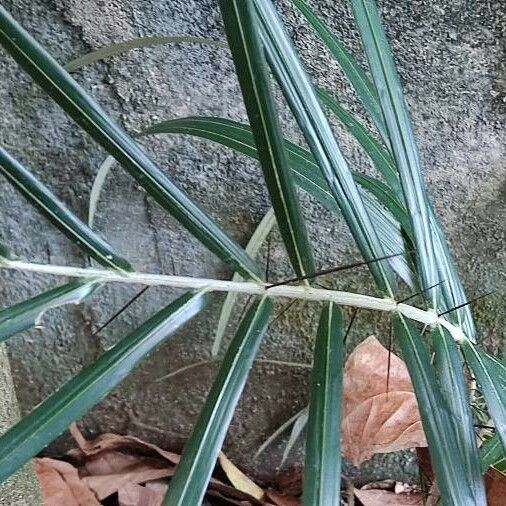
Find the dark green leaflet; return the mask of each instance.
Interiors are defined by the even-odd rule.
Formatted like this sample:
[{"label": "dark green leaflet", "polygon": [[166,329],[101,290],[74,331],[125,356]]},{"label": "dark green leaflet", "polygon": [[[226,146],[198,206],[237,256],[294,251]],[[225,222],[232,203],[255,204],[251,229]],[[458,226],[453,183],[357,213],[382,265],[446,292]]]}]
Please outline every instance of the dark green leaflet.
[{"label": "dark green leaflet", "polygon": [[244,317],[226,353],[219,371],[192,433],[184,448],[182,458],[170,483],[164,502],[165,506],[196,506],[200,505],[231,420],[267,326],[272,309],[272,303],[266,296],[252,304]]},{"label": "dark green leaflet", "polygon": [[260,162],[280,231],[293,267],[297,275],[302,277],[315,272],[315,268],[304,222],[299,206],[292,175],[289,167],[276,109],[270,88],[270,77],[267,71],[264,55],[256,29],[249,0],[231,0],[219,3],[234,61]]},{"label": "dark green leaflet", "polygon": [[36,407],[18,423],[0,437],[0,484],[57,437],[71,424],[97,403],[111,390],[126,377],[141,360],[176,330],[204,308],[207,297],[204,293],[191,294],[186,293],[157,313],[136,330],[119,342],[97,360],[63,385],[53,394]]},{"label": "dark green leaflet", "polygon": [[113,123],[109,117],[56,61],[0,6],[0,43],[22,67],[71,117],[126,169],[150,195],[209,249],[246,278],[260,279],[260,274],[257,266],[238,244],[234,241],[204,212],[182,191],[173,184],[126,133]]}]

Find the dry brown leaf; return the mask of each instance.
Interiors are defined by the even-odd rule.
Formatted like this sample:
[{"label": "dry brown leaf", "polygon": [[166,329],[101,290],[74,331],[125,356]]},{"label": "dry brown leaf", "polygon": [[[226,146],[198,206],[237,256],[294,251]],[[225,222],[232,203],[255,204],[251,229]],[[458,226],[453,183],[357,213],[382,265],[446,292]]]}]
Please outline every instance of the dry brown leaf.
[{"label": "dry brown leaf", "polygon": [[88,486],[79,477],[77,469],[70,464],[63,461],[47,458],[38,458],[34,460],[35,468],[39,482],[45,506],[100,506],[100,504],[95,496]]},{"label": "dry brown leaf", "polygon": [[388,393],[386,391],[389,352],[374,336],[370,336],[355,349],[347,360],[344,371],[344,387],[342,433],[342,449],[344,456],[354,464],[358,465],[376,453],[386,453],[408,448],[427,446],[422,426],[415,396],[407,368],[402,360],[392,353],[390,359],[390,375]]},{"label": "dry brown leaf", "polygon": [[176,466],[180,459],[178,454],[164,450],[153,444],[144,441],[134,436],[126,436],[109,433],[104,434],[92,440],[87,440],[83,437],[76,424],[72,424],[69,429],[79,447],[79,450],[71,450],[70,455],[76,458],[89,457],[108,450],[125,450],[132,451],[136,450],[152,454],[157,454]]},{"label": "dry brown leaf", "polygon": [[219,462],[228,479],[236,489],[246,493],[254,497],[259,500],[262,500],[264,496],[264,490],[257,485],[233,464],[224,453],[220,452],[219,457]]},{"label": "dry brown leaf", "polygon": [[83,477],[83,480],[101,501],[102,500],[117,492],[128,484],[141,484],[149,481],[168,477],[174,475],[174,468],[155,468],[151,465],[141,462],[128,469],[123,469],[119,474],[109,474]]},{"label": "dry brown leaf", "polygon": [[354,489],[355,496],[362,502],[364,506],[423,506],[423,497],[421,493],[413,493],[405,494],[407,493],[396,494],[396,493],[384,490],[378,490],[372,489],[364,490]]},{"label": "dry brown leaf", "polygon": [[126,485],[118,491],[118,506],[161,506],[163,502],[165,494],[165,489],[154,489],[148,486],[143,486],[131,483]]}]

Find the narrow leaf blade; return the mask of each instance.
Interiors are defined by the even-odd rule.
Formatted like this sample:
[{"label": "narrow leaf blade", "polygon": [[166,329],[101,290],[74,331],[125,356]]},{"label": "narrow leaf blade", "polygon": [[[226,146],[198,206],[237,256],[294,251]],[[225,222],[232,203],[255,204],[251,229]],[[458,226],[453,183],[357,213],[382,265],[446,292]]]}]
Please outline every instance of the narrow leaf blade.
[{"label": "narrow leaf blade", "polygon": [[[412,223],[414,244],[416,249],[419,273],[422,280],[422,288],[427,288],[440,282],[432,239],[430,207],[422,176],[419,155],[406,104],[389,45],[380,20],[378,11],[373,0],[352,0],[351,5],[378,94],[390,144],[398,170],[405,201]],[[436,287],[429,293],[432,300],[432,307],[438,307],[440,287]]]},{"label": "narrow leaf blade", "polygon": [[476,346],[468,340],[464,340],[461,344],[461,348],[468,364],[472,370],[480,387],[495,425],[496,430],[502,443],[504,451],[506,452],[506,367],[500,362]]},{"label": "narrow leaf blade", "polygon": [[302,0],[291,0],[305,17],[325,44],[340,66],[360,98],[366,110],[371,117],[383,138],[387,138],[382,112],[378,102],[377,92],[373,84],[362,68],[349,53],[338,39],[310,8],[306,2]]},{"label": "narrow leaf blade", "polygon": [[[255,230],[248,243],[245,250],[252,258],[256,258],[257,254],[270,233],[276,222],[276,220],[272,207],[265,215]],[[238,293],[230,292],[227,294],[221,310],[212,347],[211,354],[215,358],[220,350],[222,341],[226,331]],[[242,276],[235,272],[231,281],[238,282],[242,280]]]},{"label": "narrow leaf blade", "polygon": [[0,43],[6,50],[20,65],[65,111],[78,124],[124,167],[151,196],[211,251],[247,278],[259,279],[260,275],[257,267],[240,246],[233,240],[203,211],[159,169],[129,136],[117,126],[93,100],[73,79],[10,15],[4,8],[0,5]]},{"label": "narrow leaf blade", "polygon": [[342,315],[337,305],[330,303],[323,308],[316,339],[311,386],[311,393],[307,431],[306,450],[303,485],[303,504],[307,506],[314,505],[326,506],[340,504],[341,451],[340,447],[341,409],[342,398],[343,350]]},{"label": "narrow leaf blade", "polygon": [[164,504],[172,506],[200,505],[235,409],[267,326],[273,303],[265,296],[251,305],[240,325],[237,332],[228,349],[216,378],[192,433],[186,445],[180,462],[170,483]]},{"label": "narrow leaf blade", "polygon": [[122,42],[110,44],[76,58],[66,64],[64,68],[71,73],[98,61],[130,51],[134,49],[145,48],[169,44],[179,44],[184,43],[199,44],[223,48],[227,48],[226,42],[207,38],[188,36],[160,36],[141,37],[130,39]]},{"label": "narrow leaf blade", "polygon": [[207,296],[203,292],[196,294],[186,293],[167,306],[104,354],[99,359],[75,376],[34,409],[18,423],[0,437],[0,484],[8,477],[59,435],[74,421],[80,418],[83,414],[97,403],[111,390],[126,377],[139,362],[166,338],[199,312],[204,307]]},{"label": "narrow leaf blade", "polygon": [[127,261],[116,254],[110,245],[94,232],[84,223],[65,207],[49,189],[36,178],[22,165],[4,149],[0,146],[0,171],[7,179],[23,196],[29,203],[37,207],[48,220],[83,250],[103,265],[121,271],[133,271],[132,267]]},{"label": "narrow leaf blade", "polygon": [[39,324],[42,317],[47,310],[68,304],[77,304],[94,292],[98,288],[98,284],[91,281],[79,280],[65,284],[19,303],[0,311],[0,342],[1,342],[16,334]]},{"label": "narrow leaf blade", "polygon": [[453,338],[446,329],[439,327],[432,331],[432,340],[434,351],[434,366],[440,382],[442,394],[451,412],[451,422],[454,429],[460,450],[465,462],[465,473],[473,491],[476,504],[486,504],[486,498],[485,487],[480,466],[480,461],[471,411],[469,403],[469,394],[464,375],[464,366],[460,351]]},{"label": "narrow leaf blade", "polygon": [[503,447],[498,433],[496,432],[492,437],[488,438],[480,448],[481,469],[484,474],[490,466],[502,469],[506,467],[506,452]]},{"label": "narrow leaf blade", "polygon": [[417,399],[423,426],[427,440],[432,464],[443,502],[446,504],[475,505],[474,495],[465,473],[465,463],[462,458],[452,423],[452,414],[441,393],[434,369],[431,364],[429,354],[422,340],[419,332],[412,322],[399,314],[393,317],[393,322],[396,338],[409,371]]},{"label": "narrow leaf blade", "polygon": [[264,54],[258,36],[250,0],[221,0],[220,6],[225,28],[254,138],[261,166],[282,237],[296,275],[301,277],[313,274],[315,269],[304,221],[301,213],[287,158],[278,120],[278,115],[271,92]]}]

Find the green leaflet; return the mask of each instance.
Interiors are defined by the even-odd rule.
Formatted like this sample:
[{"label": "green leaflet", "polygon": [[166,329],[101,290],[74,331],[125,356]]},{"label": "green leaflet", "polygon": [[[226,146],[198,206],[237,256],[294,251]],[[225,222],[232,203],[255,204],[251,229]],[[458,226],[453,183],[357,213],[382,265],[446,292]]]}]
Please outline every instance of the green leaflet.
[{"label": "green leaflet", "polygon": [[506,470],[506,453],[504,450],[498,433],[496,432],[492,437],[488,438],[480,448],[481,469],[484,474],[490,466],[492,466],[504,473]]},{"label": "green leaflet", "polygon": [[366,110],[384,139],[388,139],[381,108],[379,104],[376,89],[362,68],[348,52],[339,40],[331,32],[328,28],[315,14],[303,0],[292,0],[293,4],[298,8],[327,46],[329,50],[341,67],[348,79],[360,98]]},{"label": "green leaflet", "polygon": [[40,210],[46,218],[83,250],[103,265],[121,271],[133,271],[132,267],[127,261],[116,254],[109,244],[94,232],[84,223],[65,207],[50,191],[16,160],[0,147],[0,171],[7,179],[29,202]]},{"label": "green leaflet", "polygon": [[68,304],[78,304],[85,298],[94,292],[98,288],[98,284],[92,281],[78,280],[60,286],[7,308],[0,311],[0,342],[5,340],[12,336],[29,328],[37,325],[46,311],[53,308]]},{"label": "green leaflet", "polygon": [[399,314],[393,317],[394,332],[404,360],[408,368],[417,399],[423,426],[427,440],[432,464],[443,502],[450,505],[476,505],[473,486],[469,482],[467,478],[466,462],[463,460],[452,419],[453,414],[443,397],[427,350],[421,338],[420,333],[411,321]]},{"label": "green leaflet", "polygon": [[0,43],[34,80],[89,134],[110,154],[114,156],[149,194],[211,251],[247,278],[260,279],[260,274],[257,267],[240,246],[234,241],[204,212],[182,191],[173,184],[127,134],[114,124],[106,114],[56,61],[0,6]]},{"label": "green leaflet", "polygon": [[342,315],[338,306],[328,302],[323,308],[317,333],[312,374],[304,469],[303,490],[303,506],[319,506],[340,505],[341,454],[340,446],[341,410],[343,378],[343,348]]},{"label": "green leaflet", "polygon": [[493,420],[498,436],[502,443],[504,451],[506,452],[506,367],[499,361],[476,346],[468,340],[464,340],[461,344],[461,348],[468,364],[475,376],[487,405],[490,414]]},{"label": "green leaflet", "polygon": [[372,261],[386,255],[366,209],[361,195],[353,178],[348,165],[334,137],[329,123],[323,112],[313,87],[297,56],[274,7],[269,0],[253,0],[260,20],[260,30],[270,67],[280,86],[294,116],[320,168],[365,261],[371,262],[369,267],[379,289],[389,296],[393,296],[397,290],[396,279],[387,261]]},{"label": "green leaflet", "polygon": [[[248,243],[245,250],[252,258],[256,258],[261,247],[267,238],[276,222],[276,219],[272,207],[265,215],[255,230]],[[220,350],[221,344],[233,310],[238,294],[231,292],[227,294],[221,310],[213,342],[211,353],[211,357],[216,357]],[[233,274],[232,281],[237,282],[241,281],[242,277],[237,273]]]},{"label": "green leaflet", "polygon": [[212,46],[219,48],[228,48],[226,42],[222,41],[190,36],[151,36],[149,37],[141,37],[127,40],[119,43],[115,43],[105,46],[81,56],[67,63],[64,67],[68,72],[75,72],[83,67],[101,60],[127,52],[133,49],[152,47],[160,45],[185,43],[200,44]]},{"label": "green leaflet", "polygon": [[[406,104],[391,52],[374,2],[370,0],[352,0],[351,5],[377,91],[386,126],[389,141],[396,163],[407,208],[411,217],[414,243],[416,248],[419,274],[421,276],[423,289],[440,282],[433,244],[430,207],[422,177],[419,156]],[[432,307],[438,307],[440,287],[436,287],[431,291]]]},{"label": "green leaflet", "polygon": [[254,22],[250,0],[224,0],[219,3],[227,35],[251,128],[257,148],[258,156],[275,213],[279,229],[296,275],[302,277],[313,274],[315,268],[304,222],[300,209],[287,158],[278,120],[278,115],[270,89],[269,77],[263,52]]},{"label": "green leaflet", "polygon": [[[383,183],[369,176],[353,173],[355,179],[360,186],[368,191],[361,191],[362,198],[375,228],[379,231],[378,235],[387,254],[398,254],[406,249],[405,240],[400,231],[399,225],[396,221],[408,227],[406,231],[409,237],[409,218],[402,206]],[[221,118],[195,117],[188,117],[161,122],[146,129],[143,134],[181,133],[201,137],[218,143],[236,150],[257,160],[257,152],[251,131],[247,125]],[[336,201],[320,171],[316,162],[310,152],[285,139],[286,150],[295,179],[299,186],[319,200],[325,207],[334,212],[339,211]],[[397,257],[389,260],[403,279],[412,287],[416,277],[412,274],[408,259],[402,257]],[[394,220],[390,212],[395,216]]]},{"label": "green leaflet", "polygon": [[[390,148],[390,140],[387,134],[379,99],[375,86],[351,55],[344,50],[343,46],[302,0],[293,0],[296,5],[307,18],[335,58],[357,94],[359,98],[378,128],[386,145]],[[444,235],[433,210],[429,205],[432,238],[439,275],[439,280],[443,282],[439,288],[442,292],[444,299],[439,299],[440,308],[449,309],[466,302],[467,298],[445,240]],[[464,330],[468,336],[474,337],[476,332],[472,315],[469,306],[464,306],[452,312],[451,319],[456,321]],[[397,183],[383,172],[384,168],[382,164],[378,165],[376,160],[368,153],[378,169],[383,173],[397,197],[404,201],[402,190]],[[367,152],[366,145],[356,136],[357,140]],[[370,135],[371,141],[375,142],[374,137]],[[375,8],[371,4],[371,9]],[[334,111],[338,117],[337,111]]]},{"label": "green leaflet", "polygon": [[469,400],[469,392],[462,372],[464,365],[460,351],[453,338],[445,328],[437,327],[431,332],[434,354],[434,366],[441,385],[441,391],[451,413],[451,420],[458,442],[458,447],[462,453],[465,464],[464,468],[467,475],[467,479],[470,484],[474,494],[475,504],[486,504],[486,494],[480,464],[480,460],[476,441],[476,437]]},{"label": "green leaflet", "polygon": [[272,303],[266,296],[252,304],[243,319],[225,355],[223,362],[192,433],[184,448],[181,460],[171,481],[164,502],[166,506],[194,506],[200,505],[234,412],[267,326],[272,309]]},{"label": "green leaflet", "polygon": [[390,188],[390,192],[395,196],[402,195],[400,188],[400,184],[395,163],[390,154],[367,130],[354,116],[347,111],[332,97],[322,89],[317,89],[318,96],[323,105],[327,107],[347,129],[349,133],[353,136],[364,150],[380,173],[382,174]]},{"label": "green leaflet", "polygon": [[160,311],[89,366],[85,368],[34,409],[18,423],[0,437],[0,484],[59,435],[74,421],[78,419],[124,379],[141,360],[176,330],[204,308],[207,296],[201,292],[196,294],[186,293]]}]

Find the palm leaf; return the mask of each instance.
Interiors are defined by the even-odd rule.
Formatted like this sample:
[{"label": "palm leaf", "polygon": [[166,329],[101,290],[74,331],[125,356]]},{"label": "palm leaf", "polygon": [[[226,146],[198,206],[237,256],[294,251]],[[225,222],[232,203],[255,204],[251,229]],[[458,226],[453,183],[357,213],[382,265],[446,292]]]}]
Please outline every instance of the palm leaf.
[{"label": "palm leaf", "polygon": [[323,112],[313,87],[297,56],[274,7],[269,0],[254,0],[260,22],[261,33],[269,64],[316,160],[359,248],[364,259],[370,263],[369,267],[379,288],[386,294],[393,295],[397,289],[395,277],[387,261],[373,261],[386,255],[372,223],[348,165],[334,137],[329,123]]},{"label": "palm leaf", "polygon": [[465,466],[454,427],[452,418],[453,414],[442,396],[436,376],[430,360],[429,354],[423,343],[419,332],[411,321],[399,314],[393,317],[393,322],[396,338],[409,371],[417,399],[424,430],[427,440],[432,464],[441,495],[442,501],[446,504],[475,505],[473,485],[469,483]]},{"label": "palm leaf", "polygon": [[235,242],[204,212],[182,191],[172,183],[126,133],[116,126],[106,114],[71,77],[9,14],[4,8],[0,6],[0,43],[22,67],[78,124],[123,165],[145,190],[163,207],[167,210],[198,239],[215,254],[247,278],[259,278],[258,268],[239,245]]},{"label": "palm leaf", "polygon": [[[408,215],[402,206],[383,183],[369,176],[354,172],[353,176],[362,189],[361,193],[364,203],[386,253],[396,255],[406,250],[406,240],[400,229],[406,227],[404,231],[410,237],[410,223]],[[248,125],[226,119],[209,117],[189,117],[170,120],[155,124],[143,131],[140,135],[175,133],[191,135],[210,140],[230,148],[257,160],[258,155],[251,130]],[[295,180],[300,187],[315,197],[320,203],[333,212],[340,213],[339,208],[315,160],[309,151],[285,139],[285,144],[291,167]],[[400,255],[387,260],[405,282],[412,287],[416,286],[416,277],[412,270],[410,259],[406,256]],[[99,170],[92,189],[96,203],[105,176],[110,168],[107,158]]]},{"label": "palm leaf", "polygon": [[136,330],[113,347],[92,364],[84,369],[61,387],[52,395],[40,404],[0,438],[0,484],[8,477],[59,435],[74,421],[78,419],[124,379],[141,360],[176,330],[204,308],[207,296],[204,292],[195,294],[184,294],[152,317]]},{"label": "palm leaf", "polygon": [[181,505],[199,505],[202,500],[235,409],[267,326],[272,309],[272,303],[266,296],[251,305],[240,325],[225,355],[223,362],[192,433],[186,444],[180,462],[171,481],[163,504],[172,506]]},{"label": "palm leaf", "polygon": [[47,310],[68,304],[78,304],[92,293],[98,288],[98,284],[92,281],[78,280],[60,286],[7,308],[0,311],[0,342],[5,340],[12,336],[33,326],[39,325],[40,321]]},{"label": "palm leaf", "polygon": [[271,93],[266,64],[254,22],[250,0],[229,0],[219,2],[226,32],[254,138],[260,162],[275,213],[278,226],[296,275],[302,277],[315,273],[315,269],[310,246],[292,178],[278,121],[278,115]]},{"label": "palm leaf", "polygon": [[327,506],[340,504],[340,487],[341,465],[340,436],[342,390],[343,354],[342,315],[337,305],[330,303],[323,308],[316,339],[310,398],[303,485],[303,504],[307,506]]},{"label": "palm leaf", "polygon": [[[352,0],[351,4],[356,22],[369,63],[375,86],[377,90],[390,144],[398,170],[405,202],[411,218],[414,244],[416,248],[419,273],[422,280],[422,287],[427,288],[440,282],[433,245],[428,199],[422,177],[419,156],[406,104],[391,52],[374,2],[370,0]],[[436,308],[439,300],[438,295],[440,288],[436,287],[431,292],[432,306]]]},{"label": "palm leaf", "polygon": [[469,366],[472,370],[480,387],[496,429],[498,436],[502,443],[504,451],[506,452],[506,368],[503,364],[493,357],[477,347],[468,340],[464,340],[461,345],[465,358]]},{"label": "palm leaf", "polygon": [[227,42],[205,38],[190,36],[164,36],[160,35],[158,36],[142,37],[130,39],[119,43],[115,43],[105,46],[74,59],[66,64],[64,68],[69,72],[74,72],[89,64],[136,49],[168,44],[177,44],[186,43],[207,45],[222,48],[227,48]]},{"label": "palm leaf", "polygon": [[468,481],[472,486],[475,504],[486,504],[486,494],[480,465],[480,461],[472,415],[469,403],[469,393],[464,377],[462,373],[464,366],[460,351],[453,338],[446,329],[439,327],[431,332],[434,352],[434,366],[440,382],[442,394],[451,412],[451,422],[454,428],[459,448],[463,456]]},{"label": "palm leaf", "polygon": [[37,207],[45,217],[84,251],[90,255],[103,265],[122,271],[133,271],[132,266],[124,259],[117,255],[108,243],[101,238],[65,207],[51,192],[24,167],[0,146],[0,171],[7,179],[23,196],[29,203]]},{"label": "palm leaf", "polygon": [[490,466],[494,467],[504,472],[506,469],[506,453],[501,442],[501,440],[497,431],[492,437],[488,438],[480,448],[481,469],[484,474]]},{"label": "palm leaf", "polygon": [[398,176],[395,163],[390,154],[368,131],[355,117],[346,110],[331,96],[323,90],[318,88],[317,90],[318,96],[323,105],[331,111],[347,130],[357,141],[383,176],[391,189],[397,194],[400,189]]},{"label": "palm leaf", "polygon": [[387,139],[387,136],[382,112],[378,102],[378,98],[376,90],[373,84],[368,77],[362,67],[358,64],[341,43],[328,28],[315,14],[303,0],[291,0],[304,16],[324,42],[329,50],[341,67],[343,71],[360,98],[366,110],[375,124],[384,139]]},{"label": "palm leaf", "polygon": [[[272,207],[265,215],[255,230],[248,243],[245,250],[252,258],[256,257],[261,247],[270,233],[276,222],[276,220]],[[211,352],[211,356],[216,357],[219,353],[222,341],[225,333],[238,295],[237,293],[229,292],[226,297],[221,310],[213,343]],[[232,282],[239,282],[243,278],[237,273],[233,273]]]}]

